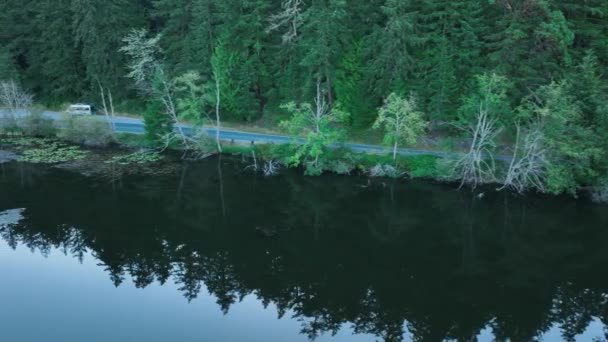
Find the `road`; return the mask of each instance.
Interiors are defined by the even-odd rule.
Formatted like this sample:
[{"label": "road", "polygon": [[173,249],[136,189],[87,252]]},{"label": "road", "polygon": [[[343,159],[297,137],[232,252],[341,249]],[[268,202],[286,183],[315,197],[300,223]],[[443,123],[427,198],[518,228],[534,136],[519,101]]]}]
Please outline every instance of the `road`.
[{"label": "road", "polygon": [[[292,142],[291,138],[287,136],[247,132],[228,129],[220,129],[220,139],[224,141],[231,141],[243,143],[273,143],[282,144]],[[114,117],[113,120],[116,133],[117,132],[123,133],[144,134],[144,124],[141,119],[122,117]],[[357,152],[376,153],[389,153],[393,151],[383,146],[352,143],[345,143],[338,146],[343,146]],[[402,155],[433,155],[441,157],[446,157],[455,154],[447,152],[415,149],[399,148],[398,153]],[[43,116],[56,120],[61,120],[62,116],[59,112],[45,111]],[[192,132],[192,126],[181,124],[177,127],[181,127],[187,134]],[[216,128],[206,128],[204,129],[210,136],[215,137]]]}]

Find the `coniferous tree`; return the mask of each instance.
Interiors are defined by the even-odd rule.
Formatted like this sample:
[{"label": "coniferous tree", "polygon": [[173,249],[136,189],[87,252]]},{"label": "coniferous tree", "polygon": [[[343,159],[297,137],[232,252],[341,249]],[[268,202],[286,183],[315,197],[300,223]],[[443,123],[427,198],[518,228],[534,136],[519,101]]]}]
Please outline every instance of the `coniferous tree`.
[{"label": "coniferous tree", "polygon": [[[213,47],[203,49],[200,41],[208,39],[206,35],[202,35],[199,27],[206,26],[209,22],[205,16],[211,15],[211,11],[206,5],[212,4],[214,0],[155,0],[153,3],[153,17],[157,22],[158,30],[161,35],[161,45],[165,53],[167,66],[173,74],[181,74],[191,70],[199,70],[204,73],[207,70],[208,63],[197,63],[206,56],[206,62],[208,62],[210,53]],[[208,72],[205,73],[208,77]]]},{"label": "coniferous tree", "polygon": [[381,8],[384,15],[384,23],[374,32],[372,40],[375,44],[376,53],[372,62],[375,82],[375,87],[378,96],[384,96],[391,92],[406,93],[414,88],[412,82],[413,74],[416,67],[415,50],[423,44],[424,38],[417,34],[418,14],[414,6],[415,2],[410,0],[387,0]]},{"label": "coniferous tree", "polygon": [[334,93],[335,71],[343,51],[343,43],[348,35],[348,28],[346,24],[347,5],[345,0],[313,0],[305,12],[299,44],[301,56],[300,64],[304,69],[307,76],[302,84],[312,92],[319,81],[330,106],[334,104]]},{"label": "coniferous tree", "polygon": [[131,29],[145,27],[146,23],[144,15],[145,12],[140,3],[127,0],[110,0],[106,1],[84,0],[72,0],[74,34],[76,41],[76,47],[79,49],[86,73],[86,78],[92,90],[96,88],[98,82],[111,89],[119,89],[113,93],[124,95],[129,83],[123,75],[127,74],[125,56],[119,52],[123,39]]},{"label": "coniferous tree", "polygon": [[32,47],[31,54],[32,67],[30,71],[31,77],[37,79],[40,83],[40,95],[55,101],[72,98],[77,99],[82,93],[85,86],[84,77],[84,67],[80,58],[80,50],[74,48],[74,42],[72,26],[68,24],[74,16],[71,7],[71,0],[43,0],[38,3],[38,12],[35,18],[35,29],[37,33],[35,43]]}]

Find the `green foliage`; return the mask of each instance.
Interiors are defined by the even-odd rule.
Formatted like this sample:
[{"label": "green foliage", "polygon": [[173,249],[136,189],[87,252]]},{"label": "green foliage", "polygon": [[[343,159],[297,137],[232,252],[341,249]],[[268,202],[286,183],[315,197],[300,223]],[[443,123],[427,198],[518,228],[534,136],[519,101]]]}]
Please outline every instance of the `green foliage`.
[{"label": "green foliage", "polygon": [[17,119],[11,116],[6,116],[4,117],[0,117],[0,134],[8,134],[12,135],[17,134],[21,134],[23,133],[21,128]]},{"label": "green foliage", "polygon": [[365,77],[365,70],[363,56],[363,47],[361,43],[354,43],[352,50],[343,56],[343,58],[336,73],[336,78],[335,87],[336,97],[340,107],[345,111],[351,114],[351,120],[352,126],[359,128],[368,127],[373,123],[374,103],[374,99],[371,95],[369,90],[368,81]]},{"label": "green foliage", "polygon": [[146,148],[153,147],[146,138],[145,135],[126,133],[115,133],[115,139],[118,144],[124,146],[136,148]]},{"label": "green foliage", "polygon": [[111,129],[105,119],[99,117],[85,116],[72,116],[65,120],[64,121],[64,125],[58,135],[59,138],[76,144],[80,144],[88,146],[100,147],[108,145],[114,141],[113,134]]},{"label": "green foliage", "polygon": [[410,156],[406,157],[405,161],[405,168],[410,176],[413,178],[434,178],[438,176],[437,166],[437,162],[439,157],[428,155],[420,155],[418,156]]},{"label": "green foliage", "polygon": [[377,95],[382,96],[392,91],[403,93],[413,90],[409,81],[415,68],[414,50],[422,45],[424,38],[417,34],[417,10],[409,1],[395,0],[387,0],[381,8],[385,18],[382,29],[374,30],[372,41],[375,46],[376,54],[373,60],[373,67],[374,73],[377,77]]},{"label": "green foliage", "polygon": [[409,99],[403,98],[392,92],[388,97],[385,103],[380,109],[376,120],[373,126],[374,129],[382,128],[385,132],[384,139],[384,143],[393,147],[393,159],[396,159],[397,147],[401,144],[413,145],[417,142],[418,138],[424,131],[428,124],[424,121],[422,113],[417,111],[415,99],[411,95]]},{"label": "green foliage", "polygon": [[608,176],[603,176],[603,177],[599,179],[592,189],[592,198],[594,202],[601,203],[608,203]]},{"label": "green foliage", "polygon": [[560,82],[541,87],[536,91],[535,95],[526,101],[521,108],[522,114],[539,121],[546,139],[546,143],[550,152],[549,159],[547,185],[548,191],[552,193],[570,192],[575,195],[577,189],[577,185],[596,177],[596,172],[592,166],[593,159],[600,155],[601,151],[595,143],[596,138],[591,129],[583,124],[581,108],[569,92],[568,83]]},{"label": "green foliage", "polygon": [[306,167],[308,175],[317,175],[321,174],[323,170],[320,161],[330,144],[334,144],[343,140],[345,136],[345,130],[339,126],[348,120],[348,114],[335,108],[330,110],[318,99],[315,109],[310,103],[297,104],[293,102],[288,103],[282,106],[284,110],[291,114],[291,119],[281,122],[281,127],[287,130],[294,139],[294,143],[296,147],[295,152],[288,160],[288,164],[296,166],[302,164]]},{"label": "green foliage", "polygon": [[[608,173],[608,24],[608,2],[603,0],[528,1],[372,0],[317,0],[296,2],[297,9],[286,12],[284,0],[117,0],[101,1],[79,0],[0,1],[0,79],[17,79],[44,103],[99,102],[99,85],[112,92],[118,112],[145,111],[147,145],[159,144],[159,137],[172,133],[170,111],[161,101],[175,95],[178,118],[198,123],[214,109],[216,90],[220,93],[220,110],[225,120],[251,122],[261,118],[266,122],[290,121],[280,105],[291,102],[299,103],[314,96],[315,86],[320,85],[327,106],[350,113],[350,121],[341,123],[341,135],[368,130],[374,121],[375,110],[389,94],[417,94],[417,108],[431,124],[429,141],[448,138],[457,151],[464,146],[462,137],[444,127],[471,126],[481,108],[507,130],[498,138],[506,151],[514,140],[516,123],[527,124],[539,116],[534,106],[546,106],[547,98],[541,98],[548,85],[565,83],[562,90],[579,114],[561,130],[568,138],[568,159],[579,153],[589,173],[568,164],[554,179],[569,179],[567,189],[596,183],[597,175]],[[152,37],[144,36],[149,58],[140,70],[147,71],[146,88],[133,81],[131,56],[119,50],[129,33],[152,31]],[[329,140],[323,135],[308,139],[308,149],[290,147],[299,164],[319,169]],[[0,129],[13,135],[23,132],[15,120],[3,120]],[[146,104],[146,109],[126,108],[120,103]],[[180,80],[192,76],[196,90]],[[296,134],[306,140],[308,133],[301,131]],[[524,101],[524,109],[512,110]],[[279,27],[270,27],[280,19]]]},{"label": "green foliage", "polygon": [[7,80],[12,79],[17,80],[19,76],[16,66],[13,60],[13,57],[9,51],[0,47],[0,80]]},{"label": "green foliage", "polygon": [[39,137],[55,137],[57,133],[57,128],[55,124],[54,120],[43,116],[41,111],[35,110],[28,115],[22,118],[18,121],[18,125],[21,130],[26,136]]},{"label": "green foliage", "polygon": [[212,93],[213,90],[209,84],[205,84],[199,74],[191,71],[184,74],[174,80],[175,88],[175,92],[178,114],[178,118],[198,126],[203,125],[207,117],[204,112],[213,106],[214,97]]},{"label": "green foliage", "polygon": [[[71,7],[75,44],[78,48],[85,68],[85,77],[91,89],[97,89],[97,81],[110,89],[127,90],[126,67],[126,56],[118,50],[122,45],[122,39],[135,27],[143,27],[145,23],[144,10],[140,7],[140,3],[127,0],[95,1],[83,0],[71,0]],[[118,95],[124,92],[113,91]]]},{"label": "green foliage", "polygon": [[238,54],[229,50],[227,46],[223,41],[219,41],[214,50],[211,60],[211,67],[213,80],[214,84],[212,89],[215,92],[218,85],[219,87],[222,112],[228,113],[227,117],[239,120],[252,119],[251,110],[252,101],[249,96],[247,84],[234,75],[237,71],[237,65],[240,63]]},{"label": "green foliage", "polygon": [[512,110],[507,93],[510,89],[511,85],[506,77],[491,73],[493,74],[483,74],[475,76],[475,83],[473,89],[462,99],[462,103],[458,110],[459,121],[464,124],[469,124],[475,121],[479,112],[486,112],[490,116],[499,120],[500,123],[506,124],[513,121]]}]

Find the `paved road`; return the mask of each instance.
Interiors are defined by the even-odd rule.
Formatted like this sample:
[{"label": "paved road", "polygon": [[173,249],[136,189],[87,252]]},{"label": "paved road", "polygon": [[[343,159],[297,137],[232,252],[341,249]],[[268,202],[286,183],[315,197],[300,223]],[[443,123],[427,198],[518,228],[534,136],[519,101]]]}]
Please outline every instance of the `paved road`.
[{"label": "paved road", "polygon": [[[288,143],[292,141],[290,137],[286,136],[248,132],[226,129],[220,129],[220,139],[226,141],[232,141],[244,143]],[[144,134],[144,125],[141,119],[122,117],[114,117],[113,120],[116,132],[140,134]],[[390,153],[392,150],[382,146],[352,143],[346,143],[342,145],[358,152],[379,153]],[[443,157],[454,155],[453,153],[427,150],[400,148],[397,153],[404,155],[433,155]],[[63,119],[61,114],[57,112],[47,111],[42,115],[57,120]],[[192,132],[192,127],[188,125],[179,125],[187,134]],[[215,137],[215,128],[204,128],[210,136]]]}]

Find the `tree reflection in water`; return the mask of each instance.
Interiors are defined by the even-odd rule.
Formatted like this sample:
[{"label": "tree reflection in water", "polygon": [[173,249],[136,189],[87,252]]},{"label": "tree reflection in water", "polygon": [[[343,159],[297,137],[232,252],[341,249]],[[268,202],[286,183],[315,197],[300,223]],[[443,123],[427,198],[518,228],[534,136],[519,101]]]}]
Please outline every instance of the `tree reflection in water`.
[{"label": "tree reflection in water", "polygon": [[[312,339],[324,333],[335,333],[345,325],[352,325],[355,332],[372,334],[384,341],[401,341],[407,330],[415,341],[471,340],[489,326],[498,340],[531,341],[557,324],[561,327],[564,339],[569,340],[582,333],[594,318],[608,323],[608,277],[604,271],[608,261],[608,218],[603,207],[561,198],[517,197],[489,192],[481,201],[471,193],[455,191],[447,186],[408,182],[379,181],[377,185],[355,177],[304,178],[290,173],[271,179],[243,173],[241,165],[224,159],[219,174],[217,160],[188,165],[174,176],[130,177],[117,182],[81,177],[70,172],[18,164],[4,165],[0,171],[0,236],[13,248],[20,244],[46,255],[55,247],[81,260],[90,253],[118,287],[128,276],[141,289],[155,282],[175,281],[188,302],[196,298],[204,287],[215,296],[223,312],[228,315],[231,305],[253,293],[264,305],[275,304],[281,317],[288,313],[301,322],[301,332]],[[19,220],[14,220],[15,212],[2,210],[19,207]]]}]

